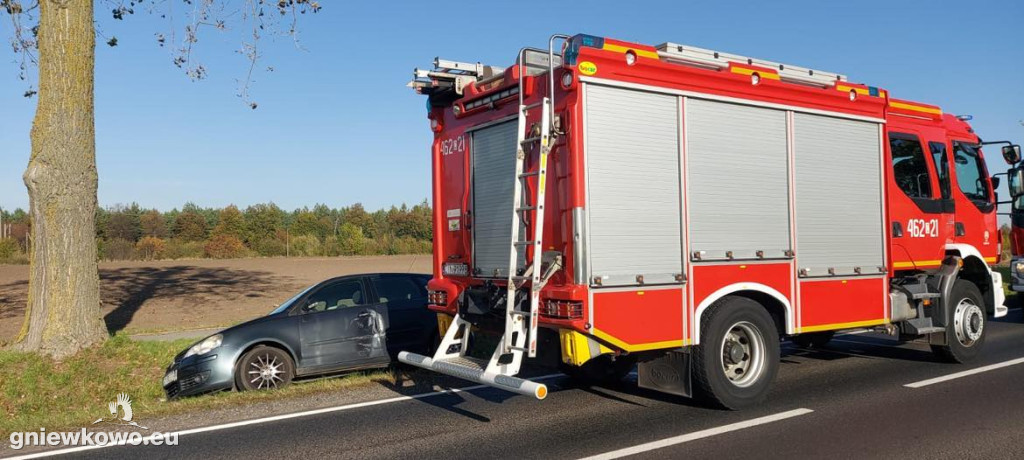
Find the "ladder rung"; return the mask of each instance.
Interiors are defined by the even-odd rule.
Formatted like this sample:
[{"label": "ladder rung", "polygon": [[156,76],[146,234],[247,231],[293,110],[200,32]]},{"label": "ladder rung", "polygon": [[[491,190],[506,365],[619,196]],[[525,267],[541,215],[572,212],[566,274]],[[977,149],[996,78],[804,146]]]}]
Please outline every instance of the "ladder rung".
[{"label": "ladder rung", "polygon": [[542,103],[541,102],[537,102],[535,103],[534,103],[523,106],[523,109],[530,109],[538,107],[542,105]]},{"label": "ladder rung", "polygon": [[526,317],[530,316],[530,312],[519,310],[512,310],[510,313],[521,316]]},{"label": "ladder rung", "polygon": [[539,175],[539,171],[535,171],[531,172],[527,172],[519,174],[520,179],[521,178],[537,176]]},{"label": "ladder rung", "polygon": [[517,241],[513,243],[514,245],[519,246],[526,246],[535,244],[535,241],[529,240],[531,241]]},{"label": "ladder rung", "polygon": [[540,140],[542,136],[533,136],[535,137],[531,137],[525,138],[522,142],[522,144],[526,144],[536,142]]},{"label": "ladder rung", "polygon": [[528,352],[529,350],[529,349],[524,347],[510,346],[509,349],[517,351]]},{"label": "ladder rung", "polygon": [[537,209],[537,207],[535,206],[526,206],[524,207],[520,207],[515,209],[520,212],[525,211],[529,211]]}]

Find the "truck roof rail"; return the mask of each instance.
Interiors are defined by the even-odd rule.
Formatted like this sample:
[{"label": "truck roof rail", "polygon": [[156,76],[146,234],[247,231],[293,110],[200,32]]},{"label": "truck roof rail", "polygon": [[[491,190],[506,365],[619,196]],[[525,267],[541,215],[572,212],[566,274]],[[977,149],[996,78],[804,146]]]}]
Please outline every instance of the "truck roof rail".
[{"label": "truck roof rail", "polygon": [[817,70],[775,62],[701,48],[692,46],[667,42],[661,44],[656,47],[659,57],[668,61],[705,68],[718,69],[728,68],[731,63],[743,64],[767,68],[776,71],[782,80],[813,86],[830,87],[838,81],[843,82],[847,81],[847,77],[841,74]]}]

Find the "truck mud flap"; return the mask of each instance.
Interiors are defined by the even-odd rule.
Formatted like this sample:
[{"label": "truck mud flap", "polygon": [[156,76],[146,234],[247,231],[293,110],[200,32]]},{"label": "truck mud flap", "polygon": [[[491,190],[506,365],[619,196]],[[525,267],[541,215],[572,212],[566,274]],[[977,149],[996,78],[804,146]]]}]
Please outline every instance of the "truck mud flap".
[{"label": "truck mud flap", "polygon": [[640,362],[638,366],[638,387],[688,397],[692,397],[692,390],[690,364],[690,354],[685,352],[672,351],[652,360]]}]

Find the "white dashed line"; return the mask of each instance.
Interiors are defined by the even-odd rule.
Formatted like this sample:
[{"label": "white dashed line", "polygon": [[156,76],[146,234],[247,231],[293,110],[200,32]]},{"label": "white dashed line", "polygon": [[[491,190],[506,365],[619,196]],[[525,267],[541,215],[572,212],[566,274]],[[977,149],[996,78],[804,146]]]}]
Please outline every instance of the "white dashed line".
[{"label": "white dashed line", "polygon": [[771,415],[704,430],[617,450],[585,458],[581,460],[606,460],[615,459],[647,452],[704,438],[757,426],[779,421],[811,413],[811,409],[801,408]]},{"label": "white dashed line", "polygon": [[1024,358],[1018,358],[1012,360],[985,366],[944,376],[929,379],[907,384],[903,387],[912,388],[919,388],[943,382],[973,375],[1002,368],[1024,363]]}]

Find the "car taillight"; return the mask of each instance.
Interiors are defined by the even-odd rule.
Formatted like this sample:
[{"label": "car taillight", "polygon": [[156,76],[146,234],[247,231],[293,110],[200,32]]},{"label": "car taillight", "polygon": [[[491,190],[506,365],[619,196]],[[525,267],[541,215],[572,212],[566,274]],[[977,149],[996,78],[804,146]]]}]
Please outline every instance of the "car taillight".
[{"label": "car taillight", "polygon": [[443,306],[447,306],[447,291],[428,291],[428,303],[431,305]]},{"label": "car taillight", "polygon": [[583,306],[582,302],[559,300],[547,300],[544,307],[540,313],[543,316],[560,319],[583,319]]}]

